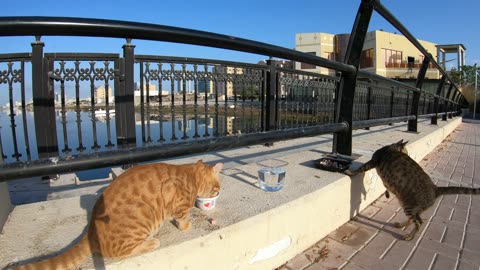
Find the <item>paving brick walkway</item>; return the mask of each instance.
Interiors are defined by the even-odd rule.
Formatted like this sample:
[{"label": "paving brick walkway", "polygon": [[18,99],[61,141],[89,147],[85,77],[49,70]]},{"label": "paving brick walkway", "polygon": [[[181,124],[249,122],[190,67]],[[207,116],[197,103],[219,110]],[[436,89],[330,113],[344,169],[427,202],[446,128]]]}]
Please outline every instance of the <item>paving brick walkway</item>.
[{"label": "paving brick walkway", "polygon": [[[347,270],[372,269],[480,269],[480,195],[448,195],[439,198],[432,208],[421,214],[424,221],[421,229],[412,241],[402,241],[399,236],[405,232],[390,225],[393,221],[401,221],[406,218],[396,199],[393,195],[388,200],[384,195],[350,221],[278,269],[283,270],[312,270],[343,269]],[[430,174],[434,182],[439,186],[458,185],[473,187],[480,187],[480,122],[474,123],[464,122],[441,144],[419,163]]]}]

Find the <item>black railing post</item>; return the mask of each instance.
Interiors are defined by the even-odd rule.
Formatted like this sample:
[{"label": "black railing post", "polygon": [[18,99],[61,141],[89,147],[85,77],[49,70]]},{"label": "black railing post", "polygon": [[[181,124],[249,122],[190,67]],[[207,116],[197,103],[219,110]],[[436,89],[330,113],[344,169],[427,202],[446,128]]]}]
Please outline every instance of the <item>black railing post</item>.
[{"label": "black railing post", "polygon": [[453,118],[452,113],[453,110],[457,111],[455,110],[459,109],[454,107],[456,107],[455,103],[457,104],[461,104],[458,102],[464,98],[461,92],[457,89],[453,94],[453,96],[451,100],[449,100],[450,102],[448,108],[449,106],[446,117],[451,118],[449,119]]},{"label": "black railing post", "polygon": [[432,125],[436,125],[438,124],[437,119],[438,121],[438,116],[439,98],[444,87],[446,79],[446,75],[442,76],[439,84],[437,88],[436,95],[434,98],[434,117],[433,115],[431,119],[431,123]]},{"label": "black railing post", "polygon": [[278,92],[278,75],[275,64],[273,60],[270,59],[266,61],[269,68],[266,79],[266,91],[265,95],[266,99],[265,104],[265,115],[266,113],[265,122],[266,120],[265,127],[265,131],[274,130],[276,129],[278,100],[277,102]]},{"label": "black railing post", "polygon": [[[394,87],[391,87],[391,91],[390,104],[390,118],[393,118],[394,116],[394,102],[395,94]],[[393,123],[388,124],[391,125],[393,125]]]},{"label": "black railing post", "polygon": [[408,123],[408,131],[413,132],[417,132],[418,128],[418,113],[419,102],[421,94],[421,91],[426,72],[430,62],[431,56],[432,55],[425,55],[425,57],[423,61],[417,77],[416,84],[417,92],[416,90],[413,94],[411,111],[411,115],[415,115],[415,119],[409,120]]},{"label": "black railing post", "polygon": [[426,114],[426,97],[427,95],[425,91],[421,92],[423,93],[423,101],[422,110],[422,114]]},{"label": "black railing post", "polygon": [[454,93],[453,97],[450,101],[450,104],[448,112],[448,118],[451,119],[452,119],[452,111],[454,108],[454,103],[457,102],[457,98],[458,99],[462,96],[460,92],[457,89]]},{"label": "black railing post", "polygon": [[408,108],[409,108],[410,92],[410,91],[408,88],[407,91],[406,101],[405,108],[405,116],[408,116],[409,114]]},{"label": "black railing post", "polygon": [[135,45],[131,44],[131,39],[127,39],[127,43],[123,45],[124,54],[122,59],[120,59],[119,73],[117,77],[119,87],[115,91],[116,128],[117,136],[117,145],[120,147],[130,147],[135,146],[136,142],[135,123],[134,92],[134,51]]},{"label": "black railing post", "polygon": [[36,41],[31,43],[32,49],[32,54],[31,58],[32,64],[32,92],[33,102],[34,118],[36,139],[37,143],[38,155],[40,159],[49,157],[58,156],[58,147],[56,127],[54,96],[53,88],[49,88],[49,77],[47,69],[44,65],[43,51],[44,43],[40,41],[40,36],[36,36]]},{"label": "black railing post", "polygon": [[442,121],[447,121],[447,114],[449,107],[451,91],[452,91],[454,84],[452,83],[449,88],[445,96],[444,95],[445,99],[444,104],[444,108],[442,116]]},{"label": "black railing post", "polygon": [[[371,84],[374,82],[371,80],[369,80],[369,83],[367,89],[367,120],[370,120],[372,117],[372,105],[373,101],[372,88]],[[369,127],[364,128],[367,130],[368,130],[371,128]]]},{"label": "black railing post", "polygon": [[338,123],[346,122],[348,125],[348,130],[344,132],[338,132],[334,133],[332,152],[347,155],[352,155],[352,128],[353,108],[356,84],[361,54],[368,27],[374,8],[374,0],[362,0],[356,16],[347,48],[344,61],[347,64],[355,67],[355,71],[351,73],[342,72],[338,89],[338,96],[336,99],[335,122]]}]

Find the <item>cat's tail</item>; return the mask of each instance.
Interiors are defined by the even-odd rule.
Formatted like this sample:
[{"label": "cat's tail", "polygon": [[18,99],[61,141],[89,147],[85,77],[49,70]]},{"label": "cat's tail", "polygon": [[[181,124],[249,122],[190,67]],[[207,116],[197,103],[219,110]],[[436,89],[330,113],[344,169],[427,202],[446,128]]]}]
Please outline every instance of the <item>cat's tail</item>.
[{"label": "cat's tail", "polygon": [[480,194],[480,188],[457,187],[454,186],[450,187],[437,187],[436,190],[436,195],[437,197],[442,195],[455,194]]},{"label": "cat's tail", "polygon": [[352,176],[362,173],[374,168],[375,166],[374,162],[371,160],[370,160],[364,164],[359,168],[356,170],[352,171],[349,169],[343,172],[343,173],[347,175]]},{"label": "cat's tail", "polygon": [[65,252],[54,257],[43,260],[36,262],[18,266],[9,269],[13,270],[66,270],[71,269],[78,265],[86,258],[92,254],[92,251],[88,237],[88,232],[82,239],[81,241]]}]

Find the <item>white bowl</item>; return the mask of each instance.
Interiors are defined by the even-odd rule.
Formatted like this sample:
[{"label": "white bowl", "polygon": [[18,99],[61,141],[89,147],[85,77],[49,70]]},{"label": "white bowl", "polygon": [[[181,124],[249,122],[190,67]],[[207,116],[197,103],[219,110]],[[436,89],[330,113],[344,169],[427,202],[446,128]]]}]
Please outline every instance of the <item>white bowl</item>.
[{"label": "white bowl", "polygon": [[213,209],[216,205],[217,198],[218,198],[220,194],[217,194],[217,196],[210,198],[205,198],[197,197],[197,198],[195,202],[196,207],[203,210],[209,210]]}]

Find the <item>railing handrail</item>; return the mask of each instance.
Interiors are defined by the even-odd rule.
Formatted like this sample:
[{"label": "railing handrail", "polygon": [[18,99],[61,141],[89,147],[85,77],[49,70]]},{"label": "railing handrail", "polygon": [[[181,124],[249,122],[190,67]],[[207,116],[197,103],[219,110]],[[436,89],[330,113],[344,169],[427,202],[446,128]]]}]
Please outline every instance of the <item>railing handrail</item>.
[{"label": "railing handrail", "polygon": [[246,68],[259,69],[266,69],[270,68],[266,65],[248,63],[242,62],[228,61],[211,59],[197,58],[188,57],[170,56],[151,55],[135,54],[135,62],[150,62],[167,61],[171,63],[177,63],[181,64],[187,62],[190,64],[214,65],[218,65],[238,67]]},{"label": "railing handrail", "polygon": [[134,39],[163,41],[220,48],[258,54],[292,60],[329,68],[348,73],[353,73],[357,71],[354,66],[286,48],[269,44],[222,34],[177,27],[145,23],[114,20],[67,17],[47,17],[39,16],[21,17],[0,17],[0,36],[89,36]]}]

